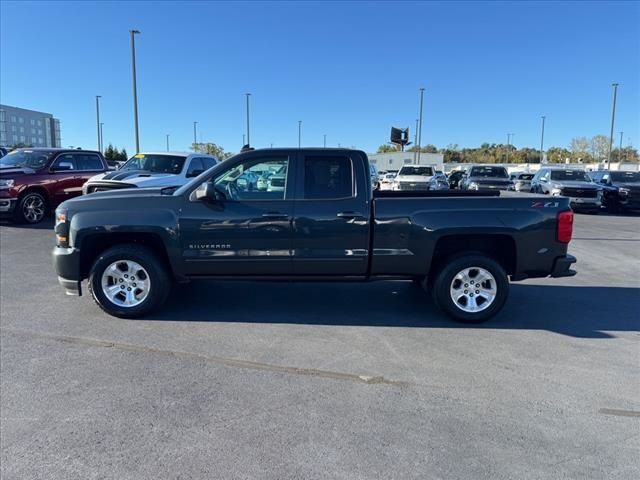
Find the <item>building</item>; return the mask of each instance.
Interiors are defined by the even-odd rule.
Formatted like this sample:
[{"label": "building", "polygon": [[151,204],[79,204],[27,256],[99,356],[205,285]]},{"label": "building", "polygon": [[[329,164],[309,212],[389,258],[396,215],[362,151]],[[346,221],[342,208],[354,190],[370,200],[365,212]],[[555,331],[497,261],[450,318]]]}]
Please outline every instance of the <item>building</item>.
[{"label": "building", "polygon": [[[388,153],[376,153],[368,154],[369,162],[374,165],[377,171],[399,170],[403,165],[412,164],[417,164],[417,153],[411,152],[392,152]],[[444,160],[444,155],[439,153],[420,153],[420,159],[419,164],[424,165],[435,165],[436,170],[443,170]]]},{"label": "building", "polygon": [[22,144],[33,147],[61,147],[60,123],[58,119],[54,118],[52,114],[4,105],[0,105],[0,146],[13,146],[17,144]]}]

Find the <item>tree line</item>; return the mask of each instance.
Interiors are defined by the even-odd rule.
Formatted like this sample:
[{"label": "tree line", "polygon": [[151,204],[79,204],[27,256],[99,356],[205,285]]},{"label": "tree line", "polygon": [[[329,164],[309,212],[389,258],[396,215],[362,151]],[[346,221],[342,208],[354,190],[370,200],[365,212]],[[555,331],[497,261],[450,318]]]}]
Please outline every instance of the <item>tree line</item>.
[{"label": "tree line", "polygon": [[[420,148],[421,153],[440,153],[444,155],[444,162],[465,163],[540,163],[540,150],[528,147],[518,148],[512,145],[484,143],[478,147],[461,148],[456,144],[451,144],[444,148],[438,148],[430,143]],[[608,160],[609,137],[605,135],[597,135],[591,138],[579,137],[572,139],[569,147],[559,147],[555,146],[545,149],[545,157],[549,163],[565,163],[567,160],[572,163],[594,163]],[[640,162],[640,158],[637,149],[628,146],[621,148],[613,148],[611,154],[611,162]],[[384,144],[379,147],[377,153],[386,153],[400,151],[394,145]],[[418,146],[414,146],[406,151],[416,152]]]}]

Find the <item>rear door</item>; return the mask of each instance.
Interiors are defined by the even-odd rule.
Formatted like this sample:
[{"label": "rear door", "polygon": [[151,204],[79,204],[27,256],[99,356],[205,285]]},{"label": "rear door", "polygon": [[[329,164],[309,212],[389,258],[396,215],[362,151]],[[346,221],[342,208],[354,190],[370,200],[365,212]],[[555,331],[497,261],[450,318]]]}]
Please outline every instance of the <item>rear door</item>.
[{"label": "rear door", "polygon": [[293,270],[295,275],[342,275],[365,276],[367,272],[370,228],[369,171],[365,169],[365,163],[356,152],[325,151],[303,151],[298,162],[296,199],[294,211],[293,230]]}]

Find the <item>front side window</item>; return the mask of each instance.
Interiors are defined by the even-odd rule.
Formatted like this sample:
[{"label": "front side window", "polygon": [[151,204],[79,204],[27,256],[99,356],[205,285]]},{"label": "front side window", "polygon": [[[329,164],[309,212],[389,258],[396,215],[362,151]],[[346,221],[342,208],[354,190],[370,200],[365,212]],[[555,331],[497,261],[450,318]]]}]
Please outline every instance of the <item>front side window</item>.
[{"label": "front side window", "polygon": [[211,168],[216,165],[216,162],[214,158],[208,157],[201,157],[201,160],[205,171]]},{"label": "front side window", "polygon": [[304,163],[304,199],[331,199],[348,198],[353,196],[353,178],[352,163],[349,157],[331,157],[322,156],[318,157],[306,157]]},{"label": "front side window", "polygon": [[67,170],[77,170],[75,158],[73,154],[63,154],[56,159],[52,165],[52,170],[56,170],[60,171]]},{"label": "front side window", "polygon": [[157,154],[147,155],[149,154],[136,154],[129,160],[125,164],[120,170],[143,170],[152,173],[157,173],[178,174],[182,171],[186,158],[185,156]]},{"label": "front side window", "polygon": [[223,194],[228,200],[236,201],[249,200],[284,200],[286,194],[289,161],[288,157],[271,157],[267,159],[250,159],[229,169],[213,180],[216,190]]},{"label": "front side window", "polygon": [[186,176],[190,178],[195,177],[199,175],[204,172],[204,169],[203,164],[201,158],[193,158],[190,163],[187,172]]}]

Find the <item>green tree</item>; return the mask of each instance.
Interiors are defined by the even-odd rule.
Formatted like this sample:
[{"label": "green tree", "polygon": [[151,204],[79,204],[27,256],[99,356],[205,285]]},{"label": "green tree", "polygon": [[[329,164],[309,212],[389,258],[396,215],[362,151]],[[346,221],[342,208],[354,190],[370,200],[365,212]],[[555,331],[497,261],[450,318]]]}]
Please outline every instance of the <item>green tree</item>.
[{"label": "green tree", "polygon": [[220,160],[225,160],[233,156],[233,153],[225,152],[224,148],[214,143],[206,142],[208,143],[192,143],[192,150],[201,153],[209,154],[214,156]]},{"label": "green tree", "polygon": [[121,152],[119,154],[119,160],[122,161],[126,161],[128,160],[128,156],[125,148],[123,148]]},{"label": "green tree", "polygon": [[395,147],[395,146],[387,144],[383,144],[378,147],[377,152],[378,153],[386,153],[395,152],[399,150]]},{"label": "green tree", "polygon": [[605,135],[600,134],[593,137],[590,142],[590,151],[591,155],[596,161],[600,161],[608,159],[609,147],[609,137]]}]

